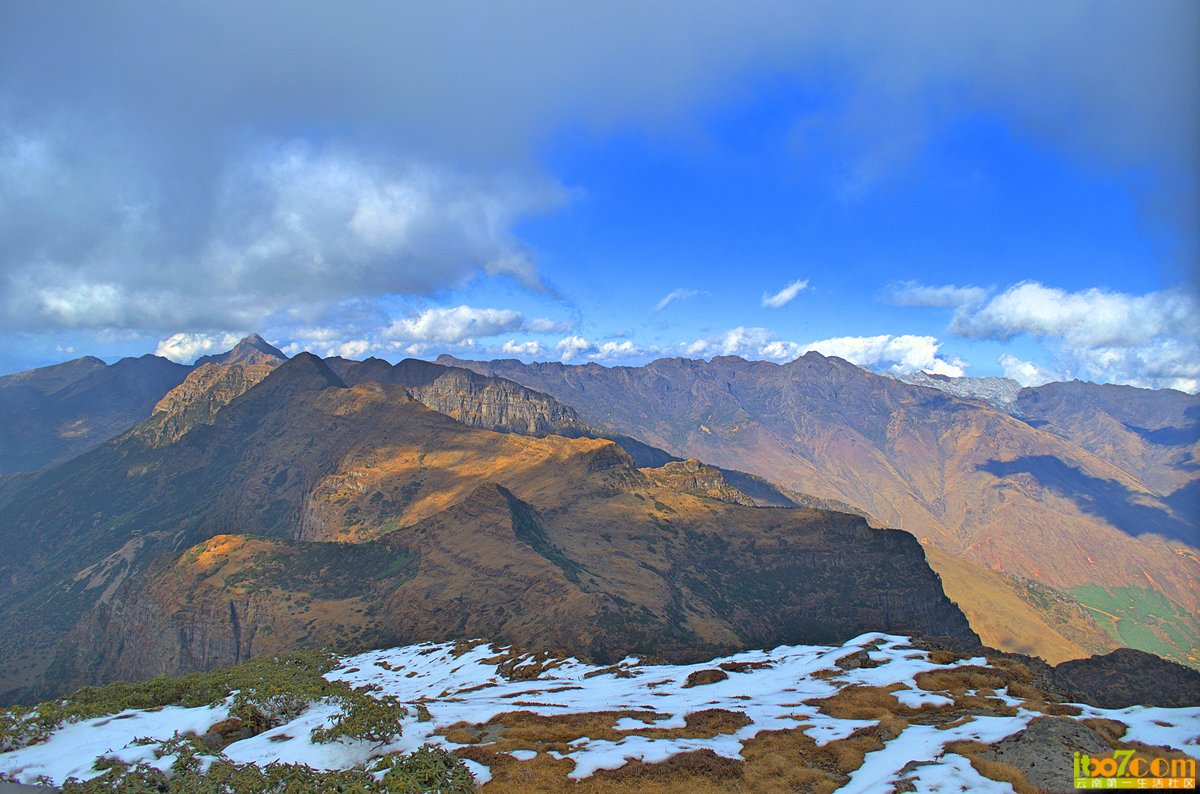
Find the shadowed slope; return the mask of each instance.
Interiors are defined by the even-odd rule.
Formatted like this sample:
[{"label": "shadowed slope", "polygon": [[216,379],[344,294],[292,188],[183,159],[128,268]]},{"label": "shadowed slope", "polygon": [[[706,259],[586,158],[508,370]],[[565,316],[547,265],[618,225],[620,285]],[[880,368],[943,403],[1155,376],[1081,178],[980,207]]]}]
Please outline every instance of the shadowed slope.
[{"label": "shadowed slope", "polygon": [[160,357],[147,355],[140,358],[125,358],[110,366],[97,359],[88,357],[0,378],[0,475],[23,471],[33,471],[68,459],[95,447],[146,418],[162,395],[182,381],[189,369]]}]

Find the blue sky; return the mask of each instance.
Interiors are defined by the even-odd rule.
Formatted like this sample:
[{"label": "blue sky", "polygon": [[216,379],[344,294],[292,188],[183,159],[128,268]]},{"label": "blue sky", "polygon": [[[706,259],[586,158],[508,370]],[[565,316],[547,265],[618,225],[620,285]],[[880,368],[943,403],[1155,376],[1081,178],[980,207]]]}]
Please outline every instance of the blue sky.
[{"label": "blue sky", "polygon": [[880,371],[1013,376],[1030,385],[1064,377],[1200,390],[1197,236],[1200,7],[1183,3],[944,4],[583,4],[567,10],[517,2],[472,7],[473,14],[363,2],[338,9],[266,3],[78,6],[67,19],[37,6],[4,8],[0,48],[0,373],[92,354],[108,359],[154,351],[186,362],[256,330],[286,350],[396,359],[411,355],[637,364],[662,356],[734,354],[783,362],[814,348]]}]

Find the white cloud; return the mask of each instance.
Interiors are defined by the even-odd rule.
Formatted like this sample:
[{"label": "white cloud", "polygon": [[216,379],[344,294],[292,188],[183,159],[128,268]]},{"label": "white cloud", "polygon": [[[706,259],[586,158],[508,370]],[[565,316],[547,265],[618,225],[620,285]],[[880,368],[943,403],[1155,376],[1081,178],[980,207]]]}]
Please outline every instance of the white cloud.
[{"label": "white cloud", "polygon": [[[317,314],[346,300],[429,293],[459,285],[481,274],[511,276],[530,289],[542,289],[534,260],[510,229],[520,219],[552,209],[566,199],[564,191],[548,179],[462,172],[434,165],[330,147],[319,149],[297,143],[263,146],[223,164],[207,194],[189,196],[192,228],[178,240],[181,209],[172,205],[165,192],[70,149],[57,137],[46,135],[32,143],[6,127],[0,117],[0,235],[7,243],[0,255],[0,327],[48,331],[59,329],[139,329],[159,332],[217,327],[265,327],[285,311]],[[32,230],[42,227],[66,229],[64,233],[42,240]]]},{"label": "white cloud", "polygon": [[982,287],[972,286],[941,285],[937,286],[923,285],[911,280],[890,285],[885,292],[885,300],[893,305],[946,308],[951,308],[980,303],[988,296],[988,290]]},{"label": "white cloud", "polygon": [[1008,353],[999,355],[998,362],[1003,370],[1004,376],[1013,379],[1025,387],[1033,387],[1064,379],[1057,373],[1044,368],[1032,362],[1020,359]]},{"label": "white cloud", "polygon": [[952,377],[964,376],[966,363],[959,360],[947,360],[939,355],[941,344],[935,337],[911,335],[880,335],[869,337],[840,337],[811,342],[803,347],[803,352],[814,351],[826,356],[837,356],[857,365],[870,368],[888,368],[900,375],[920,370]]},{"label": "white cloud", "polygon": [[749,353],[757,353],[772,337],[772,333],[767,329],[759,327],[738,327],[726,332],[716,343],[721,355],[745,355]]},{"label": "white cloud", "polygon": [[1063,351],[1061,357],[1074,373],[1090,380],[1123,384],[1146,388],[1171,388],[1191,393],[1200,392],[1200,344],[1196,340],[1162,339],[1143,345],[1128,347],[1114,347],[1110,346],[1071,348]]},{"label": "white cloud", "polygon": [[327,350],[325,356],[339,356],[343,358],[358,360],[362,358],[372,347],[371,343],[364,339],[351,339]]},{"label": "white cloud", "polygon": [[465,305],[451,308],[436,308],[426,309],[414,317],[395,320],[384,332],[384,337],[415,342],[435,342],[457,344],[469,339],[499,335],[523,329],[525,324],[522,315],[516,311],[488,308],[478,309]]},{"label": "white cloud", "polygon": [[630,340],[618,341],[607,341],[598,345],[594,351],[588,354],[588,358],[599,361],[604,360],[626,359],[631,357],[643,355],[644,351]]},{"label": "white cloud", "polygon": [[232,348],[241,339],[238,335],[230,333],[209,334],[195,333],[177,333],[159,341],[154,354],[181,363],[190,363],[201,356],[209,354],[222,353]]},{"label": "white cloud", "polygon": [[595,361],[613,361],[640,358],[660,351],[655,348],[642,347],[630,340],[611,340],[598,343],[578,335],[572,335],[559,340],[555,345],[555,349],[559,351],[560,359],[565,364],[583,357]]},{"label": "white cloud", "polygon": [[768,359],[779,361],[791,361],[802,355],[805,351],[802,345],[789,341],[774,341],[762,346],[759,350],[759,354]]},{"label": "white cloud", "polygon": [[782,289],[776,293],[772,294],[764,292],[761,301],[762,306],[770,308],[781,308],[790,302],[802,291],[807,288],[809,281],[806,279],[791,282]]},{"label": "white cloud", "polygon": [[532,341],[518,342],[514,340],[507,340],[501,347],[501,352],[506,355],[517,356],[529,358],[535,358],[543,355],[545,349],[541,343],[537,341]]},{"label": "white cloud", "polygon": [[559,340],[555,345],[555,349],[560,351],[560,358],[562,362],[567,363],[581,355],[595,350],[593,343],[583,337],[576,335],[572,335]]},{"label": "white cloud", "polygon": [[1071,347],[1100,346],[1128,346],[1144,344],[1160,336],[1186,336],[1194,338],[1200,334],[1200,307],[1192,296],[1182,291],[1168,291],[1134,295],[1093,288],[1075,292],[1047,287],[1037,282],[1029,281],[1011,286],[979,307],[965,307],[955,316],[952,331],[963,336],[1005,340],[1021,334],[1060,339]]},{"label": "white cloud", "polygon": [[660,312],[672,303],[708,293],[702,290],[683,288],[677,288],[666,295],[654,306],[654,312]]}]

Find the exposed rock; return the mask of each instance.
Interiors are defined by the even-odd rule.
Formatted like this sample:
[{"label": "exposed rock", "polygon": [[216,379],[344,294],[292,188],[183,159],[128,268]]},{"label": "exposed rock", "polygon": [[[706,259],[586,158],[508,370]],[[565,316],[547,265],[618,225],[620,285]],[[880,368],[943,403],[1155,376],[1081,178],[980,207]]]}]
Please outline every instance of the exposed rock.
[{"label": "exposed rock", "polygon": [[172,443],[195,426],[211,424],[218,410],[261,381],[278,365],[275,361],[263,363],[204,364],[191,372],[183,382],[165,395],[155,406],[151,419],[138,427],[137,435],[153,446]]},{"label": "exposed rock", "polygon": [[1176,708],[1200,706],[1200,672],[1135,649],[1123,648],[1104,655],[1065,662],[1054,668],[1053,681],[1069,694],[1070,699],[1109,709],[1119,709],[1134,705],[1156,706]]},{"label": "exposed rock", "polygon": [[1026,729],[993,745],[991,750],[981,754],[982,758],[1001,762],[1019,769],[1030,783],[1045,791],[1070,793],[1074,791],[1073,768],[1074,753],[1079,752],[1095,755],[1107,753],[1112,749],[1090,728],[1072,719],[1056,717],[1040,717],[1034,719]]},{"label": "exposed rock", "polygon": [[892,376],[908,384],[936,389],[962,399],[978,401],[999,409],[1009,411],[1022,387],[1020,383],[1010,378],[1002,377],[952,377],[920,371],[907,374]]},{"label": "exposed rock", "polygon": [[231,364],[245,364],[252,365],[265,364],[273,367],[285,362],[289,358],[257,334],[252,334],[240,340],[231,350],[224,353],[204,356],[196,360],[194,366],[198,368],[208,364],[226,365]]}]

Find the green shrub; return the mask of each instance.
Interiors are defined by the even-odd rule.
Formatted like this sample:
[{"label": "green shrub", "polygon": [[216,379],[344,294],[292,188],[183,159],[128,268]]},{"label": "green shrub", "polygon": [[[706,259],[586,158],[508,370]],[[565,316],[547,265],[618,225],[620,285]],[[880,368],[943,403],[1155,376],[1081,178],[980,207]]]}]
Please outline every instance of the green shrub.
[{"label": "green shrub", "polygon": [[372,697],[355,690],[352,697],[341,696],[343,707],[342,712],[334,716],[330,728],[314,728],[310,737],[317,743],[329,743],[343,737],[370,741],[378,745],[387,744],[401,733],[400,721],[409,711],[393,696]]},{"label": "green shrub", "polygon": [[[322,772],[302,764],[274,763],[261,768],[253,764],[234,764],[221,757],[201,773],[198,763],[174,764],[170,776],[145,764],[130,766],[109,758],[103,774],[88,781],[68,780],[62,787],[63,794],[98,794],[102,792],[120,792],[124,794],[285,794],[323,794],[330,792],[365,794],[468,794],[476,791],[474,781],[462,761],[445,750],[426,746],[409,755],[392,754],[377,760],[370,770],[357,769]],[[382,781],[376,778],[382,772]]]},{"label": "green shrub", "polygon": [[32,709],[19,706],[0,711],[0,751],[8,751],[43,741],[58,727],[66,723],[113,714],[132,709],[152,709],[172,705],[194,707],[218,704],[234,693],[231,713],[259,732],[294,718],[314,700],[324,697],[353,696],[353,691],[345,683],[328,681],[322,675],[337,666],[335,657],[330,652],[310,650],[251,660],[233,667],[172,677],[161,676],[138,682],[115,682],[103,686],[82,688],[65,699],[42,702]]}]

